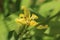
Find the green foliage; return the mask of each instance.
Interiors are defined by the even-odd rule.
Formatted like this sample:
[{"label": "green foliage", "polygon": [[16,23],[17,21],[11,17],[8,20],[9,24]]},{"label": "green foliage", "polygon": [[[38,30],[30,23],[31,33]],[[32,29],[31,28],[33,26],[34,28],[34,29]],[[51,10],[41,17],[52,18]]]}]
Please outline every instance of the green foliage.
[{"label": "green foliage", "polygon": [[[31,2],[30,2],[31,0],[19,0],[17,1],[17,0],[13,0],[13,2],[11,4],[9,4],[9,0],[5,0],[3,5],[4,5],[4,12],[3,13],[0,13],[0,40],[10,40],[8,39],[10,37],[11,40],[16,40],[17,39],[18,33],[23,32],[24,34],[23,37],[24,37],[24,40],[25,40],[25,37],[26,36],[25,33],[23,32],[24,29],[23,29],[24,27],[20,27],[21,25],[18,25],[15,21],[16,18],[18,18],[18,15],[15,14],[20,14],[22,11],[20,9],[21,6],[25,6],[28,7],[31,13],[34,13],[39,16],[39,19],[36,21],[40,23],[39,25],[42,24],[42,25],[48,24],[49,25],[49,28],[48,29],[42,29],[42,30],[39,30],[35,28],[34,29],[31,27],[28,28],[29,34],[28,35],[32,37],[30,39],[28,39],[28,36],[26,40],[55,40],[56,39],[57,40],[58,39],[59,40],[59,37],[60,37],[59,33],[60,34],[60,31],[59,30],[60,30],[60,1],[56,1],[54,0],[53,2],[52,0],[46,0],[47,1],[39,5],[39,7],[37,8],[37,5],[35,5],[35,3],[31,4]],[[14,11],[14,13],[12,11],[11,12],[9,7],[11,7],[12,4],[12,7],[11,10],[13,10]],[[14,9],[15,9],[15,11],[12,9],[14,5]],[[34,6],[31,8],[31,5]],[[58,34],[59,36],[57,36]],[[37,0],[35,1],[36,2]],[[19,40],[20,40],[20,37]],[[18,2],[18,1],[20,1]],[[23,26],[25,26],[23,25]],[[32,36],[32,35],[34,35]],[[8,36],[10,36],[8,37]],[[34,0],[33,1],[34,1]],[[22,29],[22,30],[21,30]],[[32,30],[33,29],[33,30]],[[11,33],[11,34],[10,33]],[[26,34],[27,34],[27,33]]]},{"label": "green foliage", "polygon": [[60,10],[60,4],[59,6],[60,2],[60,1],[50,1],[52,2],[48,2],[44,4],[41,6],[39,11],[40,15],[45,16],[43,17],[47,17],[49,15],[51,17],[57,14]]},{"label": "green foliage", "polygon": [[7,28],[4,23],[3,19],[3,15],[0,15],[0,40],[7,40],[8,32]]}]

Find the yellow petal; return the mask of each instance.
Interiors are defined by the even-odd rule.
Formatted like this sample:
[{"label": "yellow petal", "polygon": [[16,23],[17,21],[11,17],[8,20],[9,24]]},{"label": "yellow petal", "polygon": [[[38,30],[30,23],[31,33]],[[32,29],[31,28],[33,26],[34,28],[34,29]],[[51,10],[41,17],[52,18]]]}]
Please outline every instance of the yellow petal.
[{"label": "yellow petal", "polygon": [[30,23],[30,26],[36,26],[38,23],[35,21],[33,19]]},{"label": "yellow petal", "polygon": [[21,6],[21,8],[23,11],[26,7],[25,6]]},{"label": "yellow petal", "polygon": [[21,7],[21,8],[24,12],[24,14],[25,18],[30,18],[30,12],[28,8],[24,6]]},{"label": "yellow petal", "polygon": [[21,19],[16,19],[16,22],[22,24],[26,24],[26,20],[23,18]]},{"label": "yellow petal", "polygon": [[30,18],[30,12],[27,8],[25,9],[24,10],[24,14],[26,18]]},{"label": "yellow petal", "polygon": [[24,18],[24,14],[20,14],[19,17],[20,18]]},{"label": "yellow petal", "polygon": [[38,19],[38,16],[34,14],[32,14],[31,19]]}]

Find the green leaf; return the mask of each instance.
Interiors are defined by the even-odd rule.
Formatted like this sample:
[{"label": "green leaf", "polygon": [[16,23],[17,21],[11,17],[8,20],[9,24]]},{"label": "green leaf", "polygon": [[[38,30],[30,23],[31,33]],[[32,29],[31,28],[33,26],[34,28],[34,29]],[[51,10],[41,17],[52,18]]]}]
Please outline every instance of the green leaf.
[{"label": "green leaf", "polygon": [[[49,29],[50,27],[48,35],[49,34],[55,36],[58,34],[60,34],[60,30],[59,32],[60,28],[60,16],[56,16],[56,17],[52,19],[49,23]],[[46,34],[48,31],[47,29],[47,31]]]},{"label": "green leaf", "polygon": [[60,1],[52,1],[47,3],[46,3],[41,6],[39,12],[43,17],[47,17],[49,14],[50,17],[56,15],[60,9]]},{"label": "green leaf", "polygon": [[3,21],[3,17],[0,13],[0,40],[7,40],[8,31],[6,26],[5,25]]},{"label": "green leaf", "polygon": [[6,24],[7,24],[10,31],[17,29],[19,25],[18,26],[15,20],[16,20],[17,17],[18,19],[17,15],[13,14],[12,14],[7,18],[10,18],[6,20]]}]

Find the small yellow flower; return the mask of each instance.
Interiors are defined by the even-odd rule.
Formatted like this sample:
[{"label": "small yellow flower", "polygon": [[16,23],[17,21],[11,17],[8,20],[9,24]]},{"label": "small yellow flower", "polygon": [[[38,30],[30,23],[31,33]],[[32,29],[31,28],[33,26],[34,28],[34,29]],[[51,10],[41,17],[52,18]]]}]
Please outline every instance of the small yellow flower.
[{"label": "small yellow flower", "polygon": [[[25,10],[23,11],[25,12],[20,14],[18,19],[16,19],[16,22],[22,24],[32,26],[36,26],[38,23],[34,20],[39,18],[38,17],[38,16],[34,14],[33,13],[31,17],[30,11],[26,8],[27,7],[22,6],[22,10]],[[48,27],[48,25],[40,25],[36,28],[39,29],[47,29]]]},{"label": "small yellow flower", "polygon": [[40,25],[36,28],[39,29],[47,29],[48,27],[48,25]]},{"label": "small yellow flower", "polygon": [[43,29],[43,27],[44,26],[40,25],[36,28],[39,29]]},{"label": "small yellow flower", "polygon": [[[34,19],[39,19],[37,18],[39,17],[34,14],[33,13],[31,17],[30,12],[26,7],[22,6],[22,10],[24,10],[24,14],[20,14],[19,17],[19,19],[17,19],[17,23],[25,24],[30,26],[34,26],[38,24],[35,20],[34,22]],[[33,19],[33,20],[32,21],[32,19]]]}]

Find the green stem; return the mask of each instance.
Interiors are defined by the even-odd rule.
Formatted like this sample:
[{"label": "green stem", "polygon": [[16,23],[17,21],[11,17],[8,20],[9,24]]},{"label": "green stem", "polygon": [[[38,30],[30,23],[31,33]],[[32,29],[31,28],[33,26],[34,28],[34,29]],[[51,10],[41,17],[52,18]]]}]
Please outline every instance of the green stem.
[{"label": "green stem", "polygon": [[25,28],[22,29],[24,29],[20,36],[20,40],[24,39],[23,38],[23,35],[26,33],[27,29],[28,26],[26,24]]},{"label": "green stem", "polygon": [[21,3],[22,0],[17,0],[16,3],[16,11],[20,11]]},{"label": "green stem", "polygon": [[33,8],[34,8],[37,0],[31,0],[32,3],[30,7]]}]

